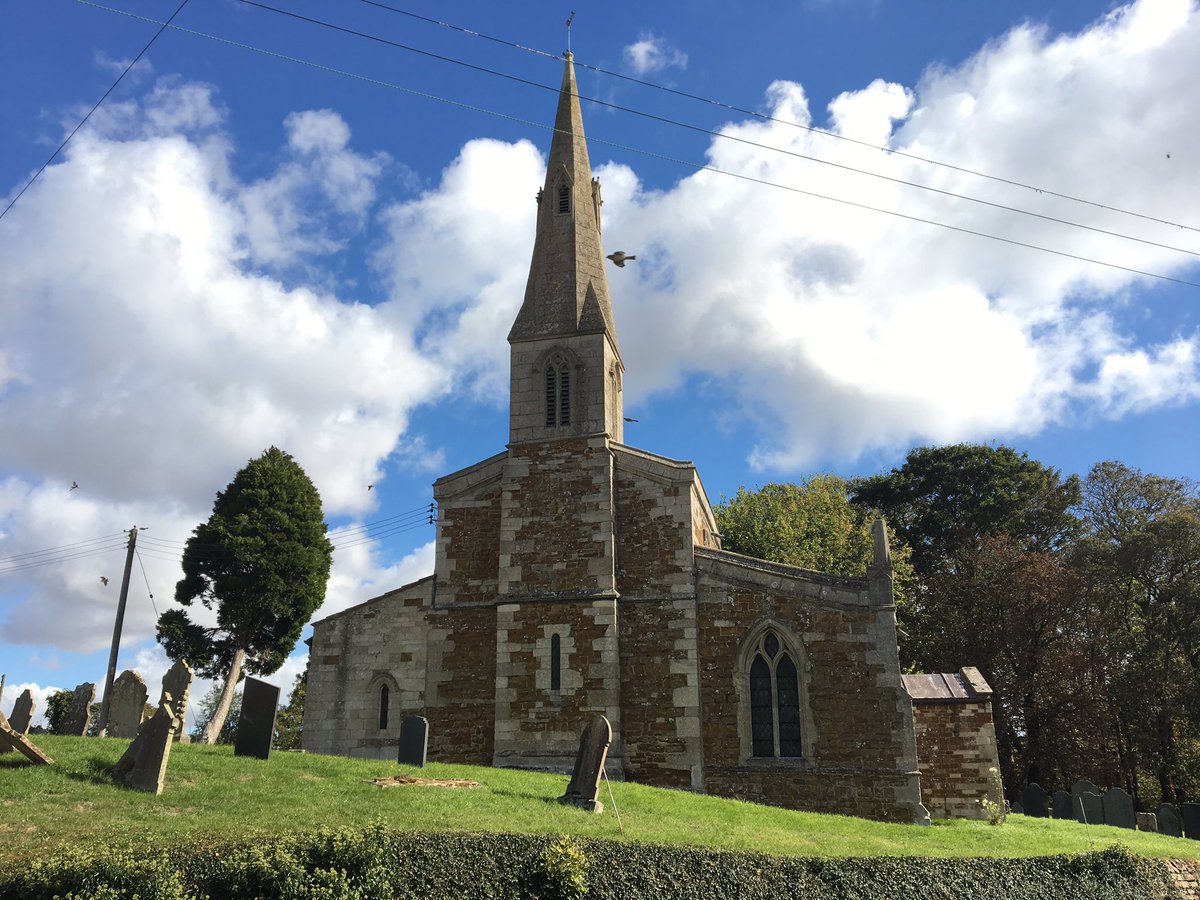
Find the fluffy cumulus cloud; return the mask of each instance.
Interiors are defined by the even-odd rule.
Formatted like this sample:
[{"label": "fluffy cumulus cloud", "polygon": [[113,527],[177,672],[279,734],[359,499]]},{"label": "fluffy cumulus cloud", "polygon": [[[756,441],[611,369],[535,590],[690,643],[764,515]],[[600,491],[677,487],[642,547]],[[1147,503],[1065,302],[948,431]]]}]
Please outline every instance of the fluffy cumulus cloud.
[{"label": "fluffy cumulus cloud", "polygon": [[[1140,337],[1135,324],[1165,288],[1153,280],[1072,257],[1083,257],[1195,280],[1197,258],[1153,244],[1196,247],[1186,230],[971,174],[973,170],[1173,221],[1191,222],[1200,194],[1192,169],[1166,152],[1198,144],[1200,124],[1189,109],[1191,87],[1200,76],[1200,16],[1186,0],[1147,0],[1111,13],[1079,34],[1052,37],[1036,25],[1018,27],[957,67],[930,69],[916,86],[876,82],[836,97],[816,120],[802,85],[780,81],[767,89],[765,110],[771,118],[729,122],[708,149],[707,170],[683,177],[670,190],[646,190],[628,165],[599,165],[605,190],[605,243],[637,251],[639,262],[612,279],[630,400],[676,387],[693,373],[725,379],[742,401],[737,411],[760,437],[750,460],[775,470],[795,469],[824,454],[850,459],[870,448],[1034,432],[1050,423],[1090,416],[1117,416],[1196,398],[1200,392],[1196,332]],[[464,217],[452,222],[437,211],[470,201],[469,185],[495,178],[506,151],[492,146],[487,153],[463,154],[453,178],[406,210],[396,239],[412,240],[436,226],[441,257],[469,254],[471,279],[480,284],[511,284],[524,274],[526,258],[500,253],[485,259],[476,246],[487,230]],[[458,352],[490,359],[497,351],[492,333],[474,347],[459,341]],[[648,66],[659,56],[649,43],[630,58]],[[954,162],[958,169],[931,165],[913,157]],[[905,219],[862,209],[862,205],[902,213]],[[1142,238],[1142,243],[1105,235],[1105,230]],[[1000,241],[964,234],[955,228],[995,235]],[[1062,255],[1023,248],[1011,242],[1042,246]],[[917,182],[944,193],[909,188],[903,181]],[[1051,219],[1067,219],[1095,230],[1064,226]],[[825,128],[834,138],[787,123]]]},{"label": "fluffy cumulus cloud", "polygon": [[636,41],[623,49],[624,62],[632,72],[640,76],[670,68],[686,69],[689,56],[664,38],[650,33],[645,33]]}]

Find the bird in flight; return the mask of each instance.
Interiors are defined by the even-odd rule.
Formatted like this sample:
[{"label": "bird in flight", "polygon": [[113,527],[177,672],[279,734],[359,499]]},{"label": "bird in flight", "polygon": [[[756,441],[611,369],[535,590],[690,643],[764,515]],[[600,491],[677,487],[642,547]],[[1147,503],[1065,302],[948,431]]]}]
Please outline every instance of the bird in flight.
[{"label": "bird in flight", "polygon": [[78,488],[79,486],[77,482],[73,481],[69,489],[69,492],[74,490]]},{"label": "bird in flight", "polygon": [[617,267],[623,268],[626,262],[638,258],[634,255],[627,254],[623,251],[617,251],[608,255],[607,258],[614,262]]},{"label": "bird in flight", "polygon": [[100,576],[100,580],[103,586],[107,586],[109,582],[109,579],[105,576]]}]

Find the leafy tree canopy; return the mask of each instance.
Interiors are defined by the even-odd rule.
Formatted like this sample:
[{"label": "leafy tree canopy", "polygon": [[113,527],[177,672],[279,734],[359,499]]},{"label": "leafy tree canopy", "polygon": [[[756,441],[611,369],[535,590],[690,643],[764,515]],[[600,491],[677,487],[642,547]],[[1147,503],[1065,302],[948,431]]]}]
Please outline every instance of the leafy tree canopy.
[{"label": "leafy tree canopy", "polygon": [[856,480],[851,486],[852,502],[860,508],[880,510],[905,544],[912,548],[914,566],[921,577],[934,572],[959,549],[977,546],[983,536],[1008,533],[1029,549],[1053,550],[1078,533],[1079,522],[1072,510],[1080,502],[1080,483],[1077,476],[1062,477],[1060,472],[1006,446],[959,444],[950,446],[917,448],[909,452],[903,465],[889,473]]}]

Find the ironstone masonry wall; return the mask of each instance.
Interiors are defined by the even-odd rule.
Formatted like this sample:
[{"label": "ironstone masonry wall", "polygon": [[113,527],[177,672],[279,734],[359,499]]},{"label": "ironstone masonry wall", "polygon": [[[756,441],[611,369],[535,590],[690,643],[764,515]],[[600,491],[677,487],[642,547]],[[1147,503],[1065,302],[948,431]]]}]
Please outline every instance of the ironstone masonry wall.
[{"label": "ironstone masonry wall", "polygon": [[988,770],[998,766],[998,752],[990,699],[986,700],[913,700],[913,713],[923,802],[933,818],[985,819],[988,815],[979,802],[995,794]]}]

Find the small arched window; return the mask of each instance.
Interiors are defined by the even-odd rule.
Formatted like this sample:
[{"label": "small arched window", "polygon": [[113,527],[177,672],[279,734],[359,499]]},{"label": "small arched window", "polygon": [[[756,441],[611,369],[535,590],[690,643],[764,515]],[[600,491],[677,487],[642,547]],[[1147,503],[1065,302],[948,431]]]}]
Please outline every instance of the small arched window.
[{"label": "small arched window", "polygon": [[795,662],[774,630],[766,630],[753,649],[749,671],[752,756],[757,757],[795,758],[801,756],[800,702],[798,672]]},{"label": "small arched window", "polygon": [[560,214],[570,214],[570,190],[567,184],[563,183],[559,185],[557,193],[557,212]]},{"label": "small arched window", "polygon": [[553,692],[561,690],[561,639],[559,634],[556,633],[551,636],[550,653],[550,688]]},{"label": "small arched window", "polygon": [[546,427],[554,427],[569,425],[571,413],[570,396],[570,367],[562,356],[557,355],[548,362],[545,372],[545,395]]},{"label": "small arched window", "polygon": [[378,727],[381,731],[386,730],[388,726],[389,704],[390,691],[388,686],[385,684],[380,686],[379,693],[379,704]]}]

